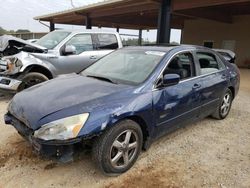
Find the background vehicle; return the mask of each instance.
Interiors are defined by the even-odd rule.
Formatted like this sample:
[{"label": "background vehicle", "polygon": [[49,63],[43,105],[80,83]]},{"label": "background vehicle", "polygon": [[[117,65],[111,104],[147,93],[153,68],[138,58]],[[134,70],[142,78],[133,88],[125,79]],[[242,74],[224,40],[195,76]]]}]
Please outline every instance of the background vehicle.
[{"label": "background vehicle", "polygon": [[11,91],[19,91],[34,85],[53,78],[61,74],[72,73],[78,73],[92,64],[96,61],[114,50],[122,47],[122,43],[119,34],[115,32],[89,31],[75,31],[57,30],[46,35],[33,44],[26,41],[9,36],[3,37],[2,41],[2,53],[6,55],[15,54],[15,55],[2,57],[0,64],[0,89]]},{"label": "background vehicle", "polygon": [[34,44],[33,45],[30,41],[21,39],[10,35],[2,35],[4,36],[0,36],[0,58],[4,57],[5,56],[9,56],[14,55],[22,51],[27,52],[39,53],[43,53],[47,52],[47,49],[44,47]]},{"label": "background vehicle", "polygon": [[[238,68],[230,63],[213,51],[202,47],[184,46],[174,47],[131,47],[118,50],[106,56],[79,74],[72,74],[43,83],[19,93],[14,97],[8,108],[8,112],[5,116],[5,122],[14,126],[20,134],[29,140],[38,152],[64,160],[71,158],[76,144],[85,144],[93,143],[93,158],[102,171],[108,174],[120,174],[131,168],[139,156],[141,149],[147,149],[153,141],[161,136],[185,125],[211,115],[217,119],[224,119],[228,116],[234,97],[238,94],[240,77]],[[42,99],[43,103],[39,103]]]}]

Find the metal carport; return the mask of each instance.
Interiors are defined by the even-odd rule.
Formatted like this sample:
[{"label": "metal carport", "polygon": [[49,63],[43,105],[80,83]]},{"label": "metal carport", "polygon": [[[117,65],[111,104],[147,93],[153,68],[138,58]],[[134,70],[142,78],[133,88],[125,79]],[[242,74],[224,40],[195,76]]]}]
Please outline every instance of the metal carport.
[{"label": "metal carport", "polygon": [[190,1],[184,0],[110,0],[94,4],[47,15],[35,17],[36,20],[50,22],[50,28],[51,30],[55,29],[55,24],[86,25],[87,30],[93,26],[102,27],[110,27],[114,28],[134,29],[143,30],[154,29],[158,29],[157,40],[158,43],[168,43],[170,38],[170,28],[183,29],[185,20],[201,18],[231,24],[233,21],[233,16],[240,14],[250,14],[250,0],[188,0]]}]

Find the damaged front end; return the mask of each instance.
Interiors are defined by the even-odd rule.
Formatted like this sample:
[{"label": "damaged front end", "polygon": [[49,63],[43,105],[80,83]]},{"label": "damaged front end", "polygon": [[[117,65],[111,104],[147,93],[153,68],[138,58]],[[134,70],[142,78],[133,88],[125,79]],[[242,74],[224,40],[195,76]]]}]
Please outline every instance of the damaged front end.
[{"label": "damaged front end", "polygon": [[46,48],[36,44],[32,43],[29,42],[22,39],[18,38],[8,35],[2,35],[4,36],[0,36],[0,58],[5,56],[9,56],[14,55],[22,51],[26,52],[35,53],[47,53],[48,50]]},{"label": "damaged front end", "polygon": [[0,89],[5,91],[5,90],[13,92],[15,92],[17,91],[19,86],[21,83],[21,81],[17,79],[18,74],[20,70],[22,67],[22,62],[17,57],[11,56],[9,57],[3,57],[0,61]]},{"label": "damaged front end", "polygon": [[6,125],[7,124],[9,124],[15,127],[19,134],[31,144],[37,154],[59,162],[65,163],[70,162],[74,160],[74,155],[78,150],[79,152],[79,148],[89,147],[90,144],[91,146],[91,137],[82,138],[78,137],[67,140],[48,140],[48,141],[40,139],[34,136],[34,135],[36,131],[35,131],[23,122],[19,120],[9,113],[7,113],[4,117]]},{"label": "damaged front end", "polygon": [[22,81],[18,79],[19,73],[23,65],[22,62],[19,57],[23,58],[22,57],[22,53],[27,53],[25,54],[34,53],[47,53],[47,49],[43,47],[15,37],[8,35],[4,35],[0,37],[0,90],[2,91],[13,92],[15,93],[18,89],[19,85],[23,82]]}]

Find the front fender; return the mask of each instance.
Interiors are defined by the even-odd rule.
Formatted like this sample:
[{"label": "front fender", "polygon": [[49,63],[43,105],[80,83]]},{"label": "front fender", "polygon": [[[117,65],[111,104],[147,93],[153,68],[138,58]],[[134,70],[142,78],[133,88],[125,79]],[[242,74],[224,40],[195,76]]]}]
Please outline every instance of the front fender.
[{"label": "front fender", "polygon": [[21,52],[19,57],[17,57],[22,63],[23,64],[19,72],[21,73],[26,71],[27,69],[28,68],[32,66],[41,66],[45,68],[50,71],[53,77],[57,76],[56,75],[56,68],[49,62],[45,60],[42,60],[28,53],[22,52]]},{"label": "front fender", "polygon": [[153,135],[154,127],[155,122],[154,122],[152,106],[152,92],[145,93],[135,94],[123,97],[116,98],[110,97],[111,98],[106,98],[105,103],[101,100],[96,99],[96,101],[90,101],[86,103],[82,104],[78,104],[74,106],[59,110],[53,113],[47,115],[41,118],[37,123],[38,128],[45,124],[55,120],[79,114],[86,113],[90,113],[88,120],[80,131],[77,137],[90,137],[94,135],[98,135],[102,133],[109,128],[116,125],[120,121],[127,118],[134,117],[138,117],[142,119],[145,123],[150,136]]},{"label": "front fender", "polygon": [[[152,106],[152,95],[149,91],[149,93],[142,94],[135,97],[135,98],[131,99],[127,102],[121,101],[121,103],[112,104],[112,105],[107,104],[103,107],[95,110],[91,112],[89,118],[87,122],[80,132],[78,136],[90,135],[94,135],[99,134],[103,132],[107,129],[113,126],[114,126],[120,121],[124,119],[133,117],[137,117],[141,119],[145,122],[149,135],[149,136],[153,135],[154,128],[154,124]],[[106,107],[109,106],[108,108]]]}]

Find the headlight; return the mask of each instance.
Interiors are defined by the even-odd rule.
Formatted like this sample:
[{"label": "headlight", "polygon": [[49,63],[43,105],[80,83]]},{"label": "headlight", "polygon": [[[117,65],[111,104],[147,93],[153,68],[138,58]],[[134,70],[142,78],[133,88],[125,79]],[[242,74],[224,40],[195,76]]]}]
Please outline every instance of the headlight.
[{"label": "headlight", "polygon": [[45,140],[62,140],[71,139],[77,137],[81,129],[84,125],[88,118],[89,114],[88,113],[84,113],[86,114],[83,114],[72,116],[54,121],[44,125],[38,130],[34,132],[34,137]]},{"label": "headlight", "polygon": [[9,57],[11,58],[5,58],[5,60],[7,65],[7,69],[9,72],[13,72],[17,69],[15,68],[20,68],[22,67],[22,63],[18,58],[14,57]]}]

